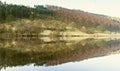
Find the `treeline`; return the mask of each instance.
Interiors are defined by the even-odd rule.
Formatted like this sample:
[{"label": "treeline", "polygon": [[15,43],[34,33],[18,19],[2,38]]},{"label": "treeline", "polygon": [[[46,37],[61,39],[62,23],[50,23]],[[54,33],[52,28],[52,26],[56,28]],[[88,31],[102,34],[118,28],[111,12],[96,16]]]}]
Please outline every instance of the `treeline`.
[{"label": "treeline", "polygon": [[44,18],[49,18],[44,15],[50,16],[54,14],[53,13],[51,10],[49,10],[45,7],[41,5],[35,5],[33,8],[21,5],[6,4],[6,2],[2,3],[0,0],[0,22],[10,21],[18,19],[22,19],[26,18],[29,19]]}]

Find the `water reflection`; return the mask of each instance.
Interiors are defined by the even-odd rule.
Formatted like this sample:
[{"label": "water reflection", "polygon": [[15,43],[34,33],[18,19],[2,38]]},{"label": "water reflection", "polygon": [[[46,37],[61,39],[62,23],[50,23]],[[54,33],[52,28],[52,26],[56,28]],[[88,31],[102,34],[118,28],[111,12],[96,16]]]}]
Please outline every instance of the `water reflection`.
[{"label": "water reflection", "polygon": [[[0,42],[0,67],[2,70],[3,71],[41,71],[39,70],[48,71],[52,71],[50,70],[57,71],[82,71],[88,71],[85,69],[92,69],[91,65],[90,63],[94,63],[93,64],[93,67],[97,65],[94,65],[94,64],[98,64],[100,63],[95,63],[100,61],[94,61],[103,59],[104,60],[104,58],[93,59],[93,62],[92,62],[88,62],[92,60],[85,60],[87,59],[95,57],[99,57],[109,55],[117,52],[120,48],[120,40],[116,39],[117,40],[105,39],[95,39],[91,38],[83,39],[78,41],[74,40],[67,40],[63,39],[60,37],[56,37],[52,38],[48,37],[39,37],[35,38],[24,38],[16,39],[18,38],[8,39],[1,39]],[[43,41],[47,39],[49,39],[49,41]],[[105,64],[100,64],[102,65],[104,65]],[[105,60],[106,62],[107,60],[107,59]],[[104,63],[104,62],[105,61],[101,62]],[[61,64],[63,65],[58,65]],[[107,58],[109,59],[111,58]],[[86,61],[83,61],[84,60]],[[81,62],[78,62],[79,61]]]},{"label": "water reflection", "polygon": [[69,62],[64,64],[53,66],[37,66],[33,64],[22,66],[17,66],[12,68],[8,67],[6,69],[2,68],[4,69],[1,69],[1,71],[5,71],[3,70],[8,71],[75,71],[73,70],[78,71],[91,71],[89,70],[94,71],[118,71],[120,70],[119,66],[120,62],[119,63],[120,58],[120,54],[115,54],[117,55],[111,55],[102,57],[94,58],[78,62]]}]

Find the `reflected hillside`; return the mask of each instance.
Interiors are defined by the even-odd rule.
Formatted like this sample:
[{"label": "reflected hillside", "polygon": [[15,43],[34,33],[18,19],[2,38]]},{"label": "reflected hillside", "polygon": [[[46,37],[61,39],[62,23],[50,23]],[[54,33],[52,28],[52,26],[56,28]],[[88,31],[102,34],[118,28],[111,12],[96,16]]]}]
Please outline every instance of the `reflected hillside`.
[{"label": "reflected hillside", "polygon": [[20,66],[33,63],[38,66],[40,65],[44,65],[44,64],[48,66],[50,65],[54,65],[69,62],[80,61],[86,59],[94,57],[103,56],[110,53],[110,52],[118,50],[120,45],[120,41],[118,40],[102,40],[104,39],[99,40],[91,39],[87,39],[75,42],[62,40],[56,41],[57,40],[46,42],[44,41],[39,38],[40,39],[22,39],[14,40],[8,39],[10,40],[2,39],[0,41],[0,65],[1,67],[5,67]]}]

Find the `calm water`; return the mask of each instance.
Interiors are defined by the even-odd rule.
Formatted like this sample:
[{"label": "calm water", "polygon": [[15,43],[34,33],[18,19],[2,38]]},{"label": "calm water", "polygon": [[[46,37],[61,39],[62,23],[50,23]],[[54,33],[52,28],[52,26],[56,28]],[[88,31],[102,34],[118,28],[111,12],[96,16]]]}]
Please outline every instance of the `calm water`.
[{"label": "calm water", "polygon": [[[0,67],[1,71],[120,71],[120,66],[119,68],[120,60],[119,62],[120,58],[120,40],[116,39],[94,39],[90,38],[74,40],[66,40],[60,37],[52,38],[47,37],[43,37],[41,38],[33,38],[11,39],[0,39]],[[81,38],[83,37],[78,37]]]}]

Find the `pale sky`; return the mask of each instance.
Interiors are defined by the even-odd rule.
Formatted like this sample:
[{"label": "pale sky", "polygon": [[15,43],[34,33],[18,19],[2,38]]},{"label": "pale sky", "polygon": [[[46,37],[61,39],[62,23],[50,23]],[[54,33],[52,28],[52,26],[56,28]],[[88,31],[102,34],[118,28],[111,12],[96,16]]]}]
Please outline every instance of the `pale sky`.
[{"label": "pale sky", "polygon": [[71,9],[78,9],[89,12],[94,13],[107,15],[116,17],[120,17],[120,0],[0,0],[1,1],[3,2],[6,1],[6,3],[10,3],[24,5],[33,7],[35,5],[54,5],[63,7]]}]

